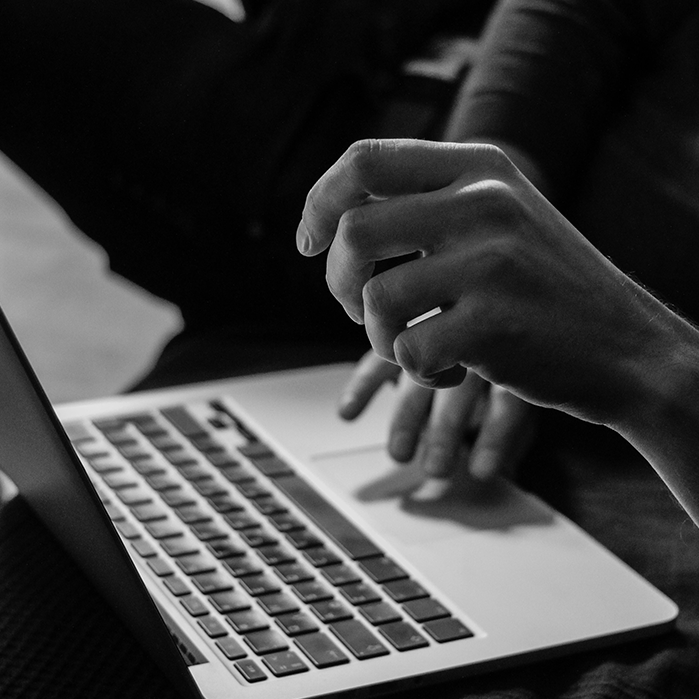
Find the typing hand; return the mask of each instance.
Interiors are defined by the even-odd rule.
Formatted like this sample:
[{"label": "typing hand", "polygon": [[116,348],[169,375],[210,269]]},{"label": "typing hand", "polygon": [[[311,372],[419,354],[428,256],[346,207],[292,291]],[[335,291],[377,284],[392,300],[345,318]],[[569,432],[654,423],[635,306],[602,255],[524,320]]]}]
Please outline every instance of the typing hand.
[{"label": "typing hand", "polygon": [[534,433],[536,412],[534,408],[504,389],[492,385],[471,371],[460,386],[437,391],[418,385],[396,365],[381,359],[371,350],[362,358],[341,397],[339,411],[343,418],[352,419],[359,415],[382,385],[388,381],[398,381],[398,400],[389,431],[388,452],[398,462],[408,462],[416,459],[428,476],[442,478],[462,469],[478,480],[488,481],[500,474],[513,472],[530,444]]}]

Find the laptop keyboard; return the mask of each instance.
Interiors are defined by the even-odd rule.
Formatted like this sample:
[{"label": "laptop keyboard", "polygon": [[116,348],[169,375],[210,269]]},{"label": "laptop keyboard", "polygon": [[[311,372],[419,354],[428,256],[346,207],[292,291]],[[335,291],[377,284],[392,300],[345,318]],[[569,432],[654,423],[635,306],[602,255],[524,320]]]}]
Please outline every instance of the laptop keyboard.
[{"label": "laptop keyboard", "polygon": [[[92,478],[109,515],[120,534],[163,587],[198,625],[207,641],[240,677],[251,683],[422,648],[473,636],[470,629],[384,552],[220,403],[212,402],[217,414],[224,417],[241,437],[234,446],[218,439],[215,428],[183,406],[65,426],[67,433],[92,472]],[[189,664],[200,661],[180,643],[180,648]]]}]

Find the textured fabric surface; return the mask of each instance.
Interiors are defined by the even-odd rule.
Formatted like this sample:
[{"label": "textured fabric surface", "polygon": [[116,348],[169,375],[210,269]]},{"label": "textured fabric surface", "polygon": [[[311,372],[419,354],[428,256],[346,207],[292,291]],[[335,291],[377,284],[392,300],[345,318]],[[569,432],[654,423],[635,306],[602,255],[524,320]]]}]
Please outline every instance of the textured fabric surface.
[{"label": "textured fabric surface", "polygon": [[[546,422],[542,442],[532,453],[522,477],[524,486],[540,492],[676,601],[682,610],[676,631],[649,639],[446,683],[435,690],[446,699],[687,699],[699,696],[699,597],[696,590],[699,571],[699,534],[650,469],[598,428],[580,428],[570,421],[557,418]],[[0,509],[0,696],[6,699],[42,697],[120,699],[175,696],[165,679],[77,568],[19,498]],[[401,694],[408,699],[424,696],[425,688]]]}]

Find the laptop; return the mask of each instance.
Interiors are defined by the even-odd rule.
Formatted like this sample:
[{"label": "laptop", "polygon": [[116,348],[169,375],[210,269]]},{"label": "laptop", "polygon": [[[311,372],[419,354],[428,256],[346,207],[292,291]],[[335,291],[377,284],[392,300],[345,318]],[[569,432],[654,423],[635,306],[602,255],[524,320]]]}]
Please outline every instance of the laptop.
[{"label": "laptop", "polygon": [[655,634],[673,626],[676,605],[558,512],[504,480],[484,499],[467,486],[431,489],[418,468],[393,464],[384,446],[394,397],[388,386],[356,423],[345,423],[336,416],[335,402],[352,366],[323,366],[51,407],[4,315],[0,321],[0,464],[25,499],[119,613],[184,697],[239,697],[287,699],[392,691]]}]

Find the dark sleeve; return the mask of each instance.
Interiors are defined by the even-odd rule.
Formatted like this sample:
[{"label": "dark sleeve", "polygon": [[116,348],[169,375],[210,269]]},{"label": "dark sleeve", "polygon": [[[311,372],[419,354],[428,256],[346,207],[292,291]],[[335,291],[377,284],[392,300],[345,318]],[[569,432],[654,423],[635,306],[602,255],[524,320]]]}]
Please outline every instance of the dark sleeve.
[{"label": "dark sleeve", "polygon": [[557,202],[565,197],[577,180],[605,127],[624,106],[625,99],[636,76],[652,67],[655,48],[693,6],[692,0],[504,0],[494,15],[485,36],[483,53],[466,86],[457,109],[459,123],[454,126],[459,139],[479,138],[513,144],[532,157],[551,184]]}]

